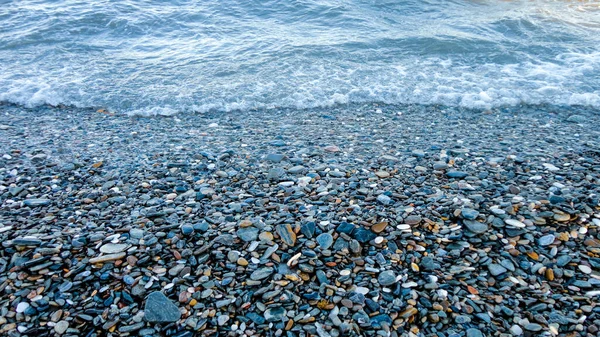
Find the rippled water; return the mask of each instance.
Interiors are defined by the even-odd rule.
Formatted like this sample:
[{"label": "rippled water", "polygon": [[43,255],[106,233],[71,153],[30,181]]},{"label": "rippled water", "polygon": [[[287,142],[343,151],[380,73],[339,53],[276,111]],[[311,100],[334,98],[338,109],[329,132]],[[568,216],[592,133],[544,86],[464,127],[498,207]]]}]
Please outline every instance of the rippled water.
[{"label": "rippled water", "polygon": [[181,111],[198,111],[288,107],[304,108],[358,102],[442,104],[477,108],[528,103],[600,106],[600,2],[564,1],[417,1],[358,0],[262,1],[24,1],[4,1],[0,6],[0,101],[32,106],[43,104],[103,107],[124,113],[169,114]]}]

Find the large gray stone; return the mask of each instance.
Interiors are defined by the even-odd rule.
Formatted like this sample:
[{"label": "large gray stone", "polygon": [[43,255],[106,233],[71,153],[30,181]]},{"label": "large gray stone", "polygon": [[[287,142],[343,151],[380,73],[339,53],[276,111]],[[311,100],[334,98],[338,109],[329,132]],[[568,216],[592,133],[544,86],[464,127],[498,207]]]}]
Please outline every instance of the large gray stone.
[{"label": "large gray stone", "polygon": [[177,306],[171,301],[162,293],[158,291],[156,291],[150,294],[149,294],[146,300],[144,311],[145,315],[145,320],[149,322],[175,322],[179,320],[181,314]]}]

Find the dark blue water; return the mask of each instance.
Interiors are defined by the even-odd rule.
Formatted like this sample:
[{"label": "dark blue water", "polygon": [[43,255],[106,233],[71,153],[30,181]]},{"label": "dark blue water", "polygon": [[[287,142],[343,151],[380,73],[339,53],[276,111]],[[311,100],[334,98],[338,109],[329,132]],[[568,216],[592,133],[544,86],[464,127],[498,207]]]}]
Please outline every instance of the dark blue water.
[{"label": "dark blue water", "polygon": [[249,1],[210,0],[188,1],[0,1],[0,100],[29,106],[44,104],[107,108],[118,112],[144,114],[170,114],[182,111],[199,111],[288,107],[303,108],[358,102],[415,103],[485,108],[497,106],[542,103],[600,107],[600,5],[596,2],[564,1],[358,1]]}]

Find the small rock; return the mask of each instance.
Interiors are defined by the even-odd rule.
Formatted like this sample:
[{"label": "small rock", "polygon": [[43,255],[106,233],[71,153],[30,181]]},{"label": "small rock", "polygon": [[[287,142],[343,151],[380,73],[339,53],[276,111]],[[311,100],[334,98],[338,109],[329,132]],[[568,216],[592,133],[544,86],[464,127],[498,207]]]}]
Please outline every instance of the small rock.
[{"label": "small rock", "polygon": [[64,334],[68,328],[69,327],[69,323],[66,321],[62,320],[58,322],[57,322],[55,326],[54,327],[55,332],[60,335]]},{"label": "small rock", "polygon": [[487,266],[489,270],[491,275],[496,276],[500,275],[507,272],[508,271],[506,268],[499,264],[491,264]]},{"label": "small rock", "polygon": [[333,243],[333,238],[331,234],[327,233],[322,233],[316,238],[317,242],[323,250],[324,249],[329,249]]},{"label": "small rock", "polygon": [[539,237],[538,244],[541,246],[547,246],[551,244],[555,241],[555,235],[551,234],[547,234],[549,235],[545,235],[540,238]]},{"label": "small rock", "polygon": [[178,321],[181,316],[181,314],[177,306],[172,302],[161,292],[157,291],[150,293],[146,299],[144,310],[144,317],[146,321],[151,322],[174,322]]},{"label": "small rock", "polygon": [[384,286],[388,286],[394,284],[396,281],[396,276],[393,271],[384,271],[379,274],[378,279],[379,284],[383,285]]}]

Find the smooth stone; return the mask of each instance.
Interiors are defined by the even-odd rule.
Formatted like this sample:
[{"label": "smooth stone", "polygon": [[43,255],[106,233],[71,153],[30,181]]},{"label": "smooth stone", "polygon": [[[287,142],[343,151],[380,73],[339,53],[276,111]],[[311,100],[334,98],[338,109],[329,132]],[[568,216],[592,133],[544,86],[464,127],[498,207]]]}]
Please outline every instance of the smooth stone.
[{"label": "smooth stone", "polygon": [[404,219],[404,223],[410,225],[414,225],[418,224],[422,221],[422,217],[418,215],[410,215]]},{"label": "smooth stone", "polygon": [[219,327],[224,325],[229,321],[230,317],[227,315],[220,315],[217,319]]},{"label": "smooth stone", "polygon": [[384,286],[388,286],[394,284],[396,281],[396,276],[394,272],[389,270],[387,271],[381,272],[378,277],[378,281],[380,285]]},{"label": "smooth stone", "polygon": [[382,204],[384,205],[388,205],[392,203],[392,199],[386,195],[382,194],[381,194],[377,197],[377,201]]},{"label": "smooth stone", "polygon": [[100,252],[107,254],[114,254],[122,252],[126,250],[129,246],[128,244],[120,244],[108,243],[100,247]]},{"label": "smooth stone", "polygon": [[258,228],[254,227],[246,227],[239,229],[236,233],[236,235],[242,240],[246,242],[250,242],[255,240],[258,238],[259,230]]},{"label": "smooth stone", "polygon": [[32,207],[48,206],[51,202],[51,200],[47,199],[28,199],[23,202],[23,203],[25,206]]},{"label": "smooth stone", "polygon": [[346,222],[342,222],[336,227],[335,231],[339,233],[344,233],[349,235],[353,234],[352,233],[356,228],[357,227],[353,224]]},{"label": "smooth stone", "polygon": [[264,317],[266,321],[271,322],[281,322],[284,317],[286,313],[286,309],[280,306],[278,307],[270,308],[265,311],[264,313]]},{"label": "smooth stone", "polygon": [[473,209],[469,208],[463,208],[461,211],[461,213],[462,217],[468,220],[474,220],[478,217],[479,213],[479,212]]},{"label": "smooth stone", "polygon": [[268,154],[265,158],[266,161],[269,161],[277,163],[281,162],[285,157],[285,155],[281,154]]},{"label": "smooth stone", "polygon": [[525,330],[537,332],[542,330],[544,328],[540,325],[535,323],[529,323],[524,326]]},{"label": "smooth stone", "polygon": [[322,233],[316,239],[321,248],[325,250],[330,248],[333,243],[333,238],[331,234],[327,233]]},{"label": "smooth stone", "polygon": [[19,302],[16,308],[16,312],[18,313],[22,313],[30,307],[30,304],[26,302]]},{"label": "smooth stone", "polygon": [[469,328],[466,333],[466,337],[482,337],[484,336],[482,332],[478,329],[474,328]]},{"label": "smooth stone", "polygon": [[509,225],[518,228],[525,228],[526,226],[524,223],[515,219],[505,219],[504,222]]},{"label": "smooth stone", "polygon": [[463,223],[468,230],[476,234],[480,234],[484,233],[488,231],[488,225],[484,223],[472,220],[464,220]]},{"label": "smooth stone", "polygon": [[111,254],[105,255],[90,259],[89,262],[90,264],[100,263],[117,260],[122,258],[126,256],[126,252],[120,252],[122,253]]},{"label": "smooth stone", "polygon": [[307,222],[301,225],[300,231],[306,238],[311,239],[314,235],[316,228],[316,227],[315,223],[311,221],[312,222]]},{"label": "smooth stone", "polygon": [[354,231],[353,236],[353,238],[362,243],[365,243],[370,241],[376,238],[378,236],[370,230],[363,227],[361,227]]},{"label": "smooth stone", "polygon": [[261,280],[267,278],[273,273],[274,269],[271,267],[264,267],[256,270],[251,274],[250,278],[253,280]]},{"label": "smooth stone", "polygon": [[510,331],[514,336],[519,336],[523,334],[523,330],[520,326],[516,325],[512,325],[514,326],[511,326]]},{"label": "smooth stone", "polygon": [[545,235],[539,238],[538,243],[541,246],[547,246],[551,244],[555,241],[555,235],[551,234],[547,234],[549,235]]},{"label": "smooth stone", "polygon": [[161,292],[156,291],[151,293],[150,293],[146,299],[144,310],[144,319],[149,322],[174,322],[178,321],[181,316],[181,314],[177,306],[171,301]]},{"label": "smooth stone", "polygon": [[181,231],[183,235],[190,235],[194,233],[194,229],[193,225],[185,224],[181,226]]},{"label": "smooth stone", "polygon": [[290,224],[281,224],[277,226],[276,225],[276,230],[280,237],[283,242],[290,246],[294,246],[295,244],[296,239],[296,235],[292,228]]},{"label": "smooth stone", "polygon": [[136,239],[140,239],[142,238],[144,234],[144,230],[137,228],[131,228],[129,232],[131,238]]},{"label": "smooth stone", "polygon": [[579,265],[578,267],[580,271],[584,273],[585,274],[590,274],[592,273],[592,269],[588,266],[584,265]]},{"label": "smooth stone", "polygon": [[491,275],[496,276],[500,275],[507,272],[508,271],[506,268],[499,264],[489,264],[488,267],[489,272],[490,270]]},{"label": "smooth stone", "polygon": [[449,171],[445,174],[450,178],[458,178],[458,179],[467,177],[468,175],[468,173],[460,171]]},{"label": "smooth stone", "polygon": [[66,321],[62,320],[58,322],[57,322],[55,326],[54,327],[55,332],[60,335],[64,334],[68,328],[69,327],[69,323]]}]

